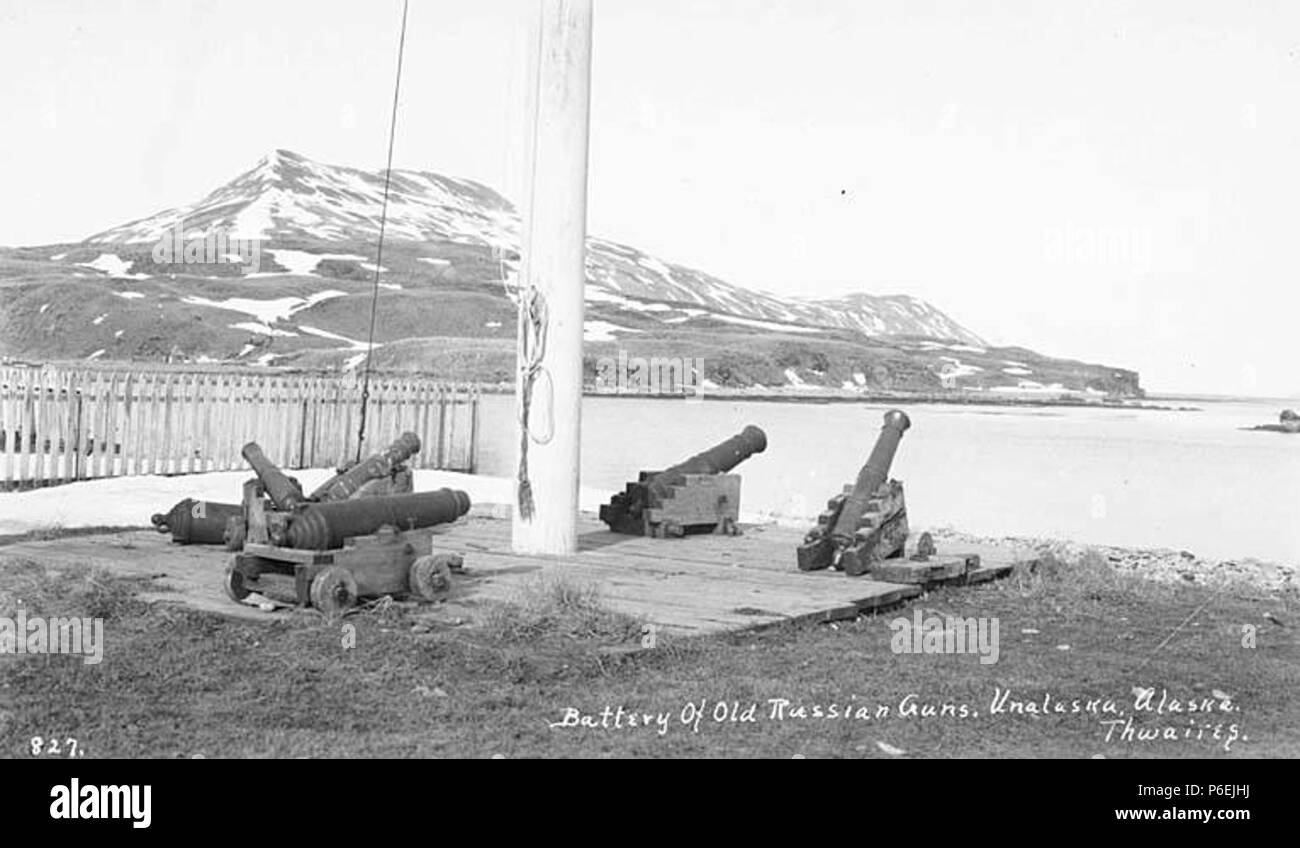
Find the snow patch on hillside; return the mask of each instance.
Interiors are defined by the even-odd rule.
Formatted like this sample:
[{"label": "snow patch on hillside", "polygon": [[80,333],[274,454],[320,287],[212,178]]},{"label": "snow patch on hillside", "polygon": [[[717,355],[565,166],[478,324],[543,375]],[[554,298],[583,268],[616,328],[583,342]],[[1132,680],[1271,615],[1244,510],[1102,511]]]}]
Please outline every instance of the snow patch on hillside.
[{"label": "snow patch on hillside", "polygon": [[[272,276],[282,273],[286,274],[319,276],[317,269],[322,260],[356,261],[360,267],[368,271],[374,272],[376,268],[375,264],[370,262],[363,256],[352,254],[322,253],[312,253],[305,251],[282,249],[269,249],[265,252],[269,254],[277,264],[287,269],[285,272],[271,272],[248,275],[253,277]],[[384,274],[388,270],[380,268],[380,272]]]},{"label": "snow patch on hillside", "polygon": [[995,392],[1033,394],[1049,394],[1053,395],[1066,394],[1079,394],[1076,390],[1067,389],[1063,384],[1056,382],[1045,385],[1039,382],[1021,379],[1016,386],[994,386],[989,389]]},{"label": "snow patch on hillside", "polygon": [[[630,298],[590,284],[585,289],[585,300],[589,303],[603,303],[615,305],[625,310],[641,312],[667,312],[674,311],[674,307],[668,304],[659,302],[651,302]],[[701,313],[704,310],[692,310]]]},{"label": "snow patch on hillside", "polygon": [[821,386],[809,384],[803,380],[794,368],[788,368],[783,372],[789,387],[799,390],[818,390]]},{"label": "snow patch on hillside", "polygon": [[277,264],[287,269],[287,273],[302,275],[314,275],[316,267],[321,259],[319,255],[297,250],[277,249],[266,251]]},{"label": "snow patch on hillside", "polygon": [[327,331],[314,327],[306,325],[299,325],[298,328],[302,332],[328,339],[345,342],[349,346],[347,349],[369,350],[373,348],[377,348],[383,346],[379,343],[371,344]]},{"label": "snow patch on hillside", "polygon": [[103,253],[91,262],[75,263],[81,266],[95,269],[115,277],[131,279],[146,279],[150,276],[146,274],[130,274],[129,269],[133,266],[133,261],[124,260],[115,254]]},{"label": "snow patch on hillside", "polygon": [[822,332],[821,328],[793,325],[774,322],[739,317],[734,315],[721,314],[706,311],[705,314],[711,319],[727,323],[781,332],[808,333],[815,333]]},{"label": "snow patch on hillside", "polygon": [[641,331],[599,320],[589,320],[584,323],[584,341],[596,342],[614,341],[618,338],[613,334],[617,332],[628,333]]},{"label": "snow patch on hillside", "polygon": [[941,376],[946,379],[953,379],[970,376],[983,371],[983,367],[963,363],[960,359],[954,357],[942,356],[940,358],[945,363],[941,368]]},{"label": "snow patch on hillside", "polygon": [[242,322],[228,325],[228,328],[242,330],[270,337],[297,337],[296,333],[290,331],[275,329],[263,324],[255,322]]},{"label": "snow patch on hillside", "polygon": [[229,298],[223,301],[216,301],[196,296],[185,297],[182,302],[192,305],[206,306],[244,313],[267,325],[282,321],[286,321],[294,314],[317,304],[334,298],[346,296],[345,292],[334,290],[328,290],[311,294],[306,298],[290,297],[262,300],[247,298]]},{"label": "snow patch on hillside", "polygon": [[239,239],[258,240],[265,239],[276,226],[271,213],[276,206],[281,192],[274,191],[255,199],[235,216],[230,225],[231,235]]},{"label": "snow patch on hillside", "polygon": [[373,350],[384,346],[379,343],[372,344],[306,325],[299,325],[298,329],[305,333],[332,340],[344,342],[346,346],[335,349],[340,352],[351,352],[355,354],[346,359],[343,364],[344,370],[353,370]]}]

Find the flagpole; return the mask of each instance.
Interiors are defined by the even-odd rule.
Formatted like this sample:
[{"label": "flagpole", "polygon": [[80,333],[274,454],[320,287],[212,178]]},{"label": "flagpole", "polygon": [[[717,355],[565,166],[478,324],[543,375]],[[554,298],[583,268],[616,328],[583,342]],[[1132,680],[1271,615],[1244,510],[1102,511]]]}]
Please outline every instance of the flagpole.
[{"label": "flagpole", "polygon": [[538,0],[534,12],[526,114],[526,190],[521,214],[522,238],[516,392],[517,414],[517,453],[512,544],[517,553],[563,555],[577,552],[576,522],[579,490],[586,229],[586,201],[592,30],[592,0]]}]

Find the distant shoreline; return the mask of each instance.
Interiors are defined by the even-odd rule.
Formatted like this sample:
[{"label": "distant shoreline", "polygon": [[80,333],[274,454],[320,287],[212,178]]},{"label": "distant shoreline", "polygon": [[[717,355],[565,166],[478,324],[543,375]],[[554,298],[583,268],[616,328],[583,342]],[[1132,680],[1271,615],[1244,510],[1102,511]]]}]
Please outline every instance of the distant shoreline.
[{"label": "distant shoreline", "polygon": [[[848,403],[942,404],[974,406],[1044,408],[1094,408],[1160,411],[1201,412],[1201,407],[1154,403],[1147,400],[1047,396],[962,392],[844,392],[828,389],[795,392],[767,391],[762,392],[731,389],[711,389],[702,393],[698,399],[713,401],[815,404]],[[129,371],[139,369],[185,372],[252,374],[322,374],[343,375],[336,372],[326,372],[270,366],[233,366],[227,363],[139,363],[130,361],[66,362],[62,361],[32,362],[12,360],[0,364],[10,367],[40,369],[46,366],[114,371]],[[376,379],[420,377],[459,385],[476,385],[482,394],[503,395],[513,394],[515,390],[513,383],[486,383],[473,380],[451,380],[435,374],[374,370],[371,375]],[[583,396],[648,400],[679,400],[696,398],[692,393],[668,394],[603,392],[584,385]],[[1159,401],[1177,401],[1179,397],[1160,397]]]},{"label": "distant shoreline", "polygon": [[[905,404],[936,404],[1003,407],[1031,407],[1096,408],[1159,411],[1202,412],[1201,407],[1163,405],[1134,400],[1093,400],[1061,398],[975,396],[922,393],[789,394],[715,390],[702,393],[697,399],[707,401],[747,401],[777,403],[822,404],[880,404],[884,403]],[[620,393],[584,389],[583,396],[620,399],[677,401],[695,399],[695,395],[687,393],[680,394]],[[483,394],[513,394],[514,387],[494,385],[480,387]]]}]

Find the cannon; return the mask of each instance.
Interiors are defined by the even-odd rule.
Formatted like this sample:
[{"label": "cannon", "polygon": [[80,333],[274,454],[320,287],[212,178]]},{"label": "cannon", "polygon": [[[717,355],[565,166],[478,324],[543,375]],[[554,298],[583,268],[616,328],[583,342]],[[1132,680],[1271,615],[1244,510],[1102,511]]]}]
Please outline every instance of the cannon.
[{"label": "cannon", "polygon": [[468,512],[471,504],[466,492],[444,488],[433,492],[414,493],[308,505],[290,516],[286,524],[271,531],[270,540],[286,547],[307,550],[324,550],[341,547],[346,538],[372,534],[385,525],[402,530],[411,530],[451,522]]},{"label": "cannon", "polygon": [[267,458],[256,441],[247,443],[240,452],[258,476],[245,485],[244,506],[238,519],[227,527],[224,540],[228,550],[240,550],[247,534],[248,504],[267,496],[276,510],[288,514],[301,510],[315,503],[334,502],[381,495],[409,494],[412,490],[412,476],[404,462],[419,451],[422,443],[415,433],[408,432],[403,434],[385,450],[361,462],[346,466],[308,495],[304,495],[299,482],[286,474]]},{"label": "cannon", "polygon": [[827,510],[819,516],[818,523],[807,535],[797,551],[797,565],[800,570],[809,571],[835,567],[855,576],[865,573],[880,560],[901,555],[908,535],[907,518],[902,483],[889,479],[889,470],[903,435],[910,426],[910,420],[904,412],[895,409],[885,412],[883,426],[869,457],[860,470],[855,482],[829,501]]},{"label": "cannon", "polygon": [[750,425],[738,434],[678,464],[659,472],[641,471],[636,482],[629,482],[624,492],[613,495],[609,503],[600,507],[600,518],[613,532],[661,537],[701,532],[736,533],[739,513],[740,476],[726,473],[754,454],[764,451],[767,445],[766,435],[760,428]]},{"label": "cannon", "polygon": [[909,529],[902,483],[889,478],[889,471],[903,435],[912,423],[901,410],[889,410],[873,449],[854,482],[829,501],[827,507],[797,550],[797,566],[802,571],[835,568],[852,577],[867,574],[880,581],[923,585],[955,579],[965,580],[986,578],[991,572],[980,572],[980,556],[973,553],[939,555],[931,534],[923,533],[905,560]]},{"label": "cannon", "polygon": [[240,504],[229,504],[186,498],[176,503],[167,513],[156,513],[151,518],[151,522],[159,533],[171,533],[173,542],[181,544],[222,544],[225,539],[230,521],[242,520],[243,508]]},{"label": "cannon", "polygon": [[[247,536],[239,553],[232,555],[223,577],[227,595],[238,602],[263,587],[265,575],[293,576],[295,601],[330,613],[347,608],[361,598],[386,594],[435,600],[450,590],[451,574],[462,566],[461,556],[452,554],[417,557],[414,543],[403,532],[455,521],[470,510],[470,499],[464,491],[443,489],[433,492],[371,497],[321,503],[309,503],[290,513],[268,510],[259,494],[246,502]],[[245,492],[256,493],[256,481]]]},{"label": "cannon", "polygon": [[[415,433],[405,432],[385,450],[349,467],[341,468],[338,474],[318,487],[309,495],[309,499],[316,502],[341,501],[368,494],[399,494],[402,487],[406,493],[410,491],[410,475],[403,465],[407,460],[418,453],[421,447],[420,439]],[[394,482],[405,472],[404,484]],[[386,487],[375,487],[376,482],[388,483]]]},{"label": "cannon", "polygon": [[[293,510],[312,502],[340,501],[371,494],[400,494],[410,491],[410,478],[404,464],[407,459],[419,452],[421,445],[418,435],[406,431],[384,451],[373,455],[361,462],[342,467],[337,474],[305,496],[297,480],[284,474],[276,465],[267,458],[256,442],[248,442],[240,453],[254,470],[273,504],[280,510]],[[385,487],[374,487],[379,480],[389,484]]]},{"label": "cannon", "polygon": [[298,481],[282,472],[273,462],[266,457],[261,448],[256,442],[247,442],[240,453],[253,469],[261,483],[266,494],[278,509],[288,511],[305,504],[307,500]]}]

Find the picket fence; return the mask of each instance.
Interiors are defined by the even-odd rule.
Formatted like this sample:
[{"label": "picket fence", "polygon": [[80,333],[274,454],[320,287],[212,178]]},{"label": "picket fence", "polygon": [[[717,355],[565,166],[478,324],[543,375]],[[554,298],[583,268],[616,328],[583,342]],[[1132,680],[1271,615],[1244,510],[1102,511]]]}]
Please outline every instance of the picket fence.
[{"label": "picket fence", "polygon": [[[284,469],[327,468],[356,457],[362,394],[360,377],[244,373],[77,369],[0,366],[0,488],[11,489],[122,475],[187,474],[248,468],[240,453],[245,442],[257,441],[268,458]],[[422,450],[407,463],[413,467],[475,472],[477,459],[479,393],[476,386],[371,376],[363,452],[365,456],[383,449],[404,431],[413,431],[421,438]]]}]

